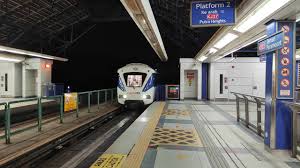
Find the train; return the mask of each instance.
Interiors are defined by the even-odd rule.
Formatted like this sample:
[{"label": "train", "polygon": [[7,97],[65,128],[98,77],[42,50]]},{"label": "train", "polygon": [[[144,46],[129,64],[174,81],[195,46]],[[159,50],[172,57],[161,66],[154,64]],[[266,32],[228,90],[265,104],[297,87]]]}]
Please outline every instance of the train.
[{"label": "train", "polygon": [[139,63],[131,63],[119,69],[118,70],[118,75],[119,75],[117,91],[118,97],[118,103],[119,103],[125,106],[124,107],[129,108],[137,106],[145,106],[150,104],[154,101],[155,97],[155,77],[157,73],[156,71],[149,66],[145,64]]}]

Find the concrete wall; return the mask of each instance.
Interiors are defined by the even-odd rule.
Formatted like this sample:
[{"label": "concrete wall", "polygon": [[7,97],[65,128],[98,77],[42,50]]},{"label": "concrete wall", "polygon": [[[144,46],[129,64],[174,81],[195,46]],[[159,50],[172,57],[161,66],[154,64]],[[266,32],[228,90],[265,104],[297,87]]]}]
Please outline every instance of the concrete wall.
[{"label": "concrete wall", "polygon": [[[210,86],[210,99],[221,98],[227,98],[234,99],[234,96],[230,92],[232,91],[261,97],[265,97],[265,76],[266,66],[264,62],[260,62],[259,58],[238,58],[232,61],[231,62],[232,58],[224,58],[215,63],[211,63],[209,80]],[[220,96],[217,92],[219,88],[218,78],[219,78],[218,74],[221,72],[224,73],[224,79],[227,78],[227,83],[223,84],[229,88],[224,90],[224,97]]]},{"label": "concrete wall", "polygon": [[[200,100],[202,99],[202,64],[194,59],[190,58],[181,58],[180,61],[180,98],[182,101],[186,97],[185,92],[185,71],[190,70],[196,70],[197,72],[197,99]],[[188,94],[187,96],[189,96]]]}]

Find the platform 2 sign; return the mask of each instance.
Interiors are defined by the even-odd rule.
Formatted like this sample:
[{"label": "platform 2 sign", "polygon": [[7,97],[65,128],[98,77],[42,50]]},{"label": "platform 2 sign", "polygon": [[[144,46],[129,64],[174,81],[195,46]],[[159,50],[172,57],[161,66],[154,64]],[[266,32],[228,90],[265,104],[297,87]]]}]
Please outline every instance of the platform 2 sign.
[{"label": "platform 2 sign", "polygon": [[284,32],[280,31],[280,32],[274,34],[260,41],[258,41],[258,46],[257,51],[258,55],[262,55],[270,52],[275,51],[279,49],[283,48],[284,44]]},{"label": "platform 2 sign", "polygon": [[76,93],[65,93],[64,96],[64,112],[68,112],[76,110],[78,106],[77,104],[78,94]]},{"label": "platform 2 sign", "polygon": [[224,1],[220,0],[216,0],[218,1],[201,1],[191,2],[190,19],[190,26],[193,27],[201,27],[216,26],[233,25],[235,24],[236,16],[235,1],[231,0]]},{"label": "platform 2 sign", "polygon": [[282,48],[278,50],[277,62],[278,76],[277,74],[278,79],[277,84],[277,94],[276,94],[278,99],[293,99],[294,97],[293,93],[294,89],[294,64],[295,66],[294,59],[294,41],[295,24],[292,22],[281,22],[279,23],[278,24],[278,29],[282,31],[283,31],[284,35],[283,47]]}]

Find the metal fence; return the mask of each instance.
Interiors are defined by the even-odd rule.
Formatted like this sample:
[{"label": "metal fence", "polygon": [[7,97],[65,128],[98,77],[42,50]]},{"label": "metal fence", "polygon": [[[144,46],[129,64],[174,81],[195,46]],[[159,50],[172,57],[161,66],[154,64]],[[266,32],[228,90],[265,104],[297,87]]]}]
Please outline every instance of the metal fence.
[{"label": "metal fence", "polygon": [[[56,117],[59,118],[59,123],[62,124],[64,123],[64,95],[59,95],[61,96],[56,96],[36,98],[32,98],[8,102],[4,103],[0,103],[0,112],[4,110],[4,135],[0,137],[1,138],[5,138],[5,142],[8,144],[11,143],[11,136],[18,134],[27,130],[37,128],[38,132],[42,131],[43,124],[47,121],[43,120],[44,112],[43,104],[47,101],[54,101],[58,105],[58,109],[59,113],[57,113]],[[96,105],[99,110],[101,103],[112,103],[116,100],[117,96],[116,97],[117,92],[116,88],[111,88],[113,89],[108,89],[92,91],[78,93],[77,105],[77,110],[75,110],[76,118],[79,118],[80,108],[84,107],[89,113],[94,112],[90,109]],[[32,122],[29,126],[23,127],[16,129],[12,129],[11,124],[12,126],[12,117],[16,116],[11,114],[14,109],[14,105],[26,103],[30,102],[32,106],[35,106],[34,112],[32,114],[36,117],[32,120],[37,122],[36,123]],[[86,98],[86,101],[83,99]],[[14,121],[17,122],[19,121]]]},{"label": "metal fence", "polygon": [[243,123],[246,127],[256,131],[258,135],[263,137],[264,135],[264,121],[265,123],[264,116],[265,100],[264,98],[250,95],[233,92],[231,92],[236,98],[236,102],[237,122],[243,121],[240,123]]}]

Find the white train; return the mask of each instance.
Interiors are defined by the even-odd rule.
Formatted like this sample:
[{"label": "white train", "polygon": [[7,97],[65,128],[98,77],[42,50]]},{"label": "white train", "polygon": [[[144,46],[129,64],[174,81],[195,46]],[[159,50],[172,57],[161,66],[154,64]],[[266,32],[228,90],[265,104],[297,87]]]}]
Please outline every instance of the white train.
[{"label": "white train", "polygon": [[156,71],[147,65],[139,63],[133,63],[127,65],[123,67],[118,70],[119,78],[117,90],[118,98],[118,102],[123,105],[127,106],[131,104],[141,104],[146,105],[150,104],[154,101],[155,95],[155,77]]}]

